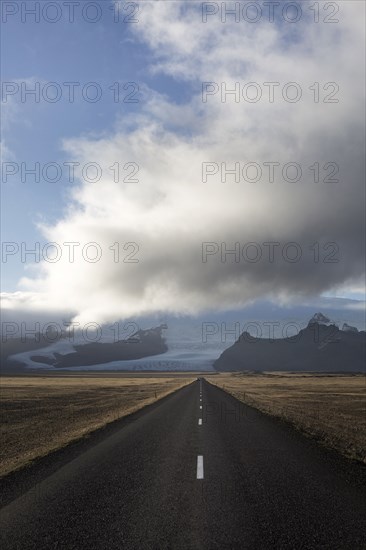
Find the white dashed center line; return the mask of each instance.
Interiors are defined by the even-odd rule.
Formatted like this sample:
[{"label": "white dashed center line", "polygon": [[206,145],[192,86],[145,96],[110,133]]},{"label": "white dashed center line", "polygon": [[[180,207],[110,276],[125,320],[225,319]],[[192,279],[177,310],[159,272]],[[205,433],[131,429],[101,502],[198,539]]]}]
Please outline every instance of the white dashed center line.
[{"label": "white dashed center line", "polygon": [[198,421],[198,425],[201,426],[202,424],[202,419],[199,419]]},{"label": "white dashed center line", "polygon": [[202,410],[202,405],[200,405],[200,409]]},{"label": "white dashed center line", "polygon": [[203,461],[203,457],[202,455],[198,455],[197,458],[197,479],[202,479],[204,478]]}]

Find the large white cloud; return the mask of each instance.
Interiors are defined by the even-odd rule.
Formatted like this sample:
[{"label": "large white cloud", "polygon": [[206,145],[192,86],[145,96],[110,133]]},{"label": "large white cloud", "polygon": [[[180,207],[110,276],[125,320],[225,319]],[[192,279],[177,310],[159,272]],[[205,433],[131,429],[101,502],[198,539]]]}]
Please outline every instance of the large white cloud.
[{"label": "large white cloud", "polygon": [[[99,163],[103,170],[103,178],[97,183],[86,182],[80,174],[70,200],[69,209],[58,223],[43,228],[46,239],[61,244],[63,253],[58,263],[43,262],[36,277],[21,280],[23,306],[28,291],[32,308],[36,300],[52,309],[74,311],[79,321],[107,321],[128,316],[160,311],[192,313],[203,309],[236,307],[265,296],[284,301],[300,296],[313,295],[359,280],[364,270],[363,251],[363,230],[364,168],[362,153],[364,140],[362,91],[364,83],[362,2],[343,2],[338,24],[313,23],[308,16],[295,24],[281,23],[222,23],[217,16],[202,24],[199,4],[151,2],[144,5],[134,32],[136,39],[147,44],[151,50],[150,71],[169,75],[191,89],[191,100],[182,105],[149,89],[145,89],[143,110],[138,117],[118,125],[113,134],[93,139],[77,138],[63,142],[70,158],[84,165],[91,161]],[[202,162],[249,163],[298,162],[304,171],[299,183],[269,182],[266,170],[258,183],[235,182],[229,176],[226,183],[221,183],[219,174],[202,183]],[[206,81],[227,84],[228,89],[239,83],[256,82],[262,86],[263,98],[256,103],[236,102],[229,95],[226,103],[221,102],[219,93],[201,102],[201,84]],[[226,243],[228,249],[254,241],[264,254],[256,263],[246,260],[221,262],[219,252],[202,263],[202,242]],[[339,183],[314,183],[309,168],[314,163],[337,162]],[[338,103],[315,103],[309,87],[319,81],[321,95],[323,83],[336,82],[339,86]],[[138,182],[115,182],[110,168],[116,161],[122,168],[127,162],[139,165]],[[298,82],[304,96],[296,103],[284,102],[280,91],[287,82]],[[99,262],[87,262],[80,253],[82,246],[91,241],[98,243],[103,254]],[[281,252],[288,242],[296,242],[303,255],[297,263],[283,259]],[[134,248],[123,250],[123,243],[137,242],[136,264],[122,261]],[[279,82],[274,103],[269,103],[264,82]],[[64,242],[81,242],[75,250],[75,261],[71,263]],[[269,261],[267,242],[279,242],[273,261]],[[334,243],[334,262],[323,261],[332,248],[322,249],[326,243]],[[320,261],[314,261],[314,251],[308,248],[315,243],[320,244]],[[116,262],[110,246],[120,242],[120,259]]]}]

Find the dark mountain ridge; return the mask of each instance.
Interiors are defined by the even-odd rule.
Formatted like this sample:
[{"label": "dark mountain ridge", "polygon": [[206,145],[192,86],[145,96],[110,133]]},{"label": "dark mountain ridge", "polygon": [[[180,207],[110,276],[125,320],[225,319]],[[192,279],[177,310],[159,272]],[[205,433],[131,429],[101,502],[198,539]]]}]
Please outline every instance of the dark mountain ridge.
[{"label": "dark mountain ridge", "polygon": [[361,372],[365,371],[366,347],[366,333],[348,325],[342,330],[326,317],[321,314],[315,314],[307,326],[294,336],[280,339],[262,338],[253,337],[247,332],[243,332],[237,341],[230,347],[223,352],[214,364],[214,368],[219,371],[245,371],[249,370],[270,371],[280,370],[289,371]]},{"label": "dark mountain ridge", "polygon": [[75,353],[63,354],[55,353],[55,361],[52,366],[59,368],[62,367],[87,366],[102,363],[106,363],[119,360],[129,360],[138,359],[149,356],[165,353],[168,349],[165,341],[162,335],[162,330],[166,328],[166,324],[161,326],[146,330],[141,329],[134,333],[130,338],[111,343],[93,343],[81,345],[74,345]]},{"label": "dark mountain ridge", "polygon": [[30,357],[33,361],[58,368],[67,367],[88,366],[122,360],[132,360],[165,353],[168,349],[162,331],[167,328],[166,323],[154,328],[138,330],[128,338],[114,342],[93,342],[85,344],[73,344],[74,352],[62,354],[57,352],[46,354],[37,351],[47,347],[51,344],[67,338],[67,334],[60,336],[52,334],[43,335],[37,334],[28,338],[10,338],[2,345],[1,362],[1,368],[4,373],[6,369],[22,368],[23,366],[19,359],[12,355],[34,350],[35,354]]}]

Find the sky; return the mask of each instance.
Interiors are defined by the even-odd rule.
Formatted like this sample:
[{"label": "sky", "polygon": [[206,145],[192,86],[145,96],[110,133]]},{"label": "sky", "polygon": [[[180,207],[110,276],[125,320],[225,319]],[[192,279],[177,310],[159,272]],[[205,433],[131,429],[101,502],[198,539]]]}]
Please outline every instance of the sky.
[{"label": "sky", "polygon": [[[24,2],[2,2],[2,305],[13,314],[65,315],[82,323],[93,321],[104,323],[118,319],[158,314],[197,315],[207,311],[244,310],[264,300],[283,308],[345,297],[345,307],[361,309],[364,298],[365,259],[364,224],[365,193],[364,60],[364,2],[320,2],[317,14],[313,2],[281,3],[271,19],[267,3],[240,2],[237,14],[228,14],[234,3],[162,1],[122,2],[105,1],[75,3],[73,16],[68,2],[57,2],[58,9],[41,1],[39,14],[24,13]],[[27,2],[28,9],[38,3]]]}]

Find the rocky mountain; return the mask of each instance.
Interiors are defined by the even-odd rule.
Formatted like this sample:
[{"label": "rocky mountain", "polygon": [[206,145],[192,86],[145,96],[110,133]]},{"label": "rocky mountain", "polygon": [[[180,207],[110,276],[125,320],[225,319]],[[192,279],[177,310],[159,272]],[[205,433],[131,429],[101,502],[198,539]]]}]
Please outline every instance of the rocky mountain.
[{"label": "rocky mountain", "polygon": [[54,342],[62,340],[66,336],[64,335],[60,336],[50,330],[45,333],[38,332],[32,335],[14,338],[3,336],[2,334],[0,350],[0,362],[2,370],[13,363],[10,358],[14,355],[25,352],[45,348]]},{"label": "rocky mountain", "polygon": [[342,331],[347,332],[358,332],[358,329],[356,327],[348,325],[347,323],[344,323],[342,327]]},{"label": "rocky mountain", "polygon": [[145,330],[141,329],[137,331],[128,338],[114,342],[94,342],[80,345],[76,344],[69,346],[72,350],[65,353],[61,353],[54,351],[50,351],[49,340],[48,347],[41,346],[42,340],[33,346],[29,345],[19,346],[17,345],[9,346],[9,351],[15,351],[15,355],[10,355],[5,358],[2,369],[14,366],[21,367],[24,352],[35,350],[34,354],[29,353],[31,361],[58,368],[97,365],[122,360],[132,360],[165,353],[168,348],[162,333],[166,326],[165,324],[154,328]]},{"label": "rocky mountain", "polygon": [[327,317],[320,312],[316,313],[315,313],[308,323],[310,325],[316,323],[323,325],[329,326],[336,323],[333,322]]},{"label": "rocky mountain", "polygon": [[357,331],[356,327],[343,326],[341,331],[336,324],[331,323],[327,317],[319,312],[311,318],[306,328],[302,330],[296,335],[288,338],[276,339],[254,338],[247,332],[243,332],[237,341],[230,347],[223,352],[214,364],[214,368],[219,371],[244,371],[248,370],[267,371],[281,370],[290,371],[321,371],[332,372],[336,371],[355,372],[365,372],[366,346],[365,331]]},{"label": "rocky mountain", "polygon": [[168,350],[162,335],[163,326],[160,326],[155,328],[146,330],[139,330],[129,338],[111,343],[93,343],[74,346],[75,352],[63,355],[56,352],[53,367],[65,367],[86,366],[110,362],[120,360],[131,360],[163,353]]}]

